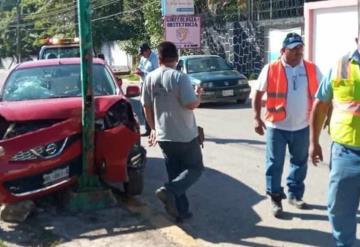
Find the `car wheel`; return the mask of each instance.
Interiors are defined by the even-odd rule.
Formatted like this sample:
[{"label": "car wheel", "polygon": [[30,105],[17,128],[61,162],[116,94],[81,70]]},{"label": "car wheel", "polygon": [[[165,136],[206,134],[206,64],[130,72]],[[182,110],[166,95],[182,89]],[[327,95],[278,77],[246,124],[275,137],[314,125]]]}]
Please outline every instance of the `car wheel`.
[{"label": "car wheel", "polygon": [[245,104],[247,102],[247,98],[245,99],[238,99],[236,102],[239,104]]},{"label": "car wheel", "polygon": [[133,196],[141,194],[143,190],[144,184],[144,170],[142,169],[128,169],[128,181],[124,183],[124,190],[127,196]]}]

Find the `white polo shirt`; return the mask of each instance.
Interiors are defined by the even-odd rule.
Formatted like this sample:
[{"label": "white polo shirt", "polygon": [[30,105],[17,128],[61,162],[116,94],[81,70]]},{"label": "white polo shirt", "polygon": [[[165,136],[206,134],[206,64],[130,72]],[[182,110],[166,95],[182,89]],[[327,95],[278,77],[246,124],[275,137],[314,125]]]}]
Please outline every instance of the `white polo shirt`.
[{"label": "white polo shirt", "polygon": [[[288,82],[287,100],[286,109],[286,117],[284,120],[273,123],[274,122],[267,121],[265,122],[266,126],[283,130],[294,131],[302,129],[309,125],[307,113],[308,107],[308,82],[304,65],[303,60],[297,66],[293,67],[285,63],[283,59],[280,59],[285,69]],[[266,92],[267,88],[267,79],[269,64],[265,65],[260,74],[257,81],[258,84],[256,89],[259,91]],[[320,71],[316,66],[316,72],[319,84],[323,76]]]}]

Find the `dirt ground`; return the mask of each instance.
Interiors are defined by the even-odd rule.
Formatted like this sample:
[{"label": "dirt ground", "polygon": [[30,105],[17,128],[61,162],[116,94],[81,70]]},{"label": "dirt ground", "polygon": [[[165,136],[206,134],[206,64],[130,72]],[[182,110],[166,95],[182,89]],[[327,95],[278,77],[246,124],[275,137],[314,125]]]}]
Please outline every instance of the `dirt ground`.
[{"label": "dirt ground", "polygon": [[73,213],[65,210],[57,201],[55,197],[48,197],[36,202],[37,206],[35,212],[31,214],[25,222],[17,224],[0,221],[0,247],[6,246],[10,247],[27,246],[45,247],[60,246],[66,246],[70,247],[81,246],[144,246],[177,247],[177,245],[173,243],[164,236],[158,232],[156,228],[139,214],[134,211],[129,209],[126,197],[117,195],[118,206],[89,212]]}]

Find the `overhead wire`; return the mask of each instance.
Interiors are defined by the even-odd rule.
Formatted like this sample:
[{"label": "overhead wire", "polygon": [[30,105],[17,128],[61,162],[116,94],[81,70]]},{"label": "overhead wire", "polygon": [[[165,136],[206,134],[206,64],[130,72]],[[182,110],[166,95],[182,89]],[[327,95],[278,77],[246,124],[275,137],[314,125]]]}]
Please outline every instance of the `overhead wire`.
[{"label": "overhead wire", "polygon": [[[141,7],[132,10],[122,11],[109,15],[97,18],[90,20],[93,22],[110,18],[116,16],[124,14],[131,14],[142,10],[149,5],[150,5],[154,4],[158,2],[158,0],[153,0],[155,1],[146,4]],[[18,27],[23,28],[34,25],[36,23],[34,22],[30,22],[26,23],[21,23]],[[97,6],[94,8],[92,9],[98,9],[102,7],[107,6],[114,3],[120,1],[118,0],[113,0],[113,1],[103,5],[99,6]],[[10,24],[12,25],[8,25],[8,27],[4,30],[11,28],[17,27],[18,25],[14,24]],[[75,13],[74,13],[69,17],[74,17],[75,15]],[[75,22],[74,25],[77,25],[77,22]],[[66,26],[68,25],[67,23]]]}]

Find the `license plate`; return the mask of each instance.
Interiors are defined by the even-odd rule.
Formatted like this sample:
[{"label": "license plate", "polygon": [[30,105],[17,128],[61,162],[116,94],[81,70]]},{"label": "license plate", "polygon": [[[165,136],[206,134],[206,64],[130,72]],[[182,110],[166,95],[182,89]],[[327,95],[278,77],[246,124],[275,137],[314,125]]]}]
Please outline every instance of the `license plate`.
[{"label": "license plate", "polygon": [[57,169],[47,174],[44,174],[43,177],[43,184],[45,185],[49,185],[54,183],[60,180],[61,180],[65,179],[69,177],[69,167],[64,167],[66,168],[58,169]]},{"label": "license plate", "polygon": [[233,96],[234,95],[234,91],[232,90],[223,90],[222,93],[223,96]]}]

